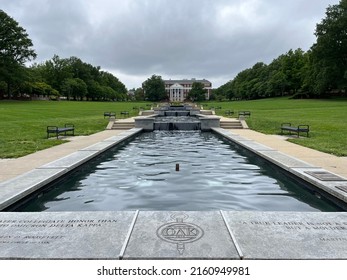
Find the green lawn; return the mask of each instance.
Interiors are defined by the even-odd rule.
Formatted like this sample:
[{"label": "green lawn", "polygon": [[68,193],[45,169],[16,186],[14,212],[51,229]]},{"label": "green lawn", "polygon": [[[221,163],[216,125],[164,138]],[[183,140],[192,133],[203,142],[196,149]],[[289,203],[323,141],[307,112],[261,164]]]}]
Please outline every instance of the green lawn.
[{"label": "green lawn", "polygon": [[[46,125],[53,125],[62,126],[66,123],[73,123],[76,128],[75,135],[88,135],[105,129],[108,120],[103,118],[103,112],[110,111],[116,112],[118,117],[121,111],[129,111],[130,115],[137,115],[138,111],[132,107],[146,107],[147,103],[123,102],[101,102],[47,101],[0,101],[0,158],[16,158],[43,149],[60,144],[65,141],[59,140],[46,139]],[[222,115],[226,110],[231,109],[235,111],[246,110],[251,111],[251,117],[246,120],[251,129],[270,134],[279,134],[281,122],[290,122],[294,125],[303,124],[310,124],[310,138],[291,139],[290,141],[318,150],[341,156],[347,156],[347,99],[317,100],[290,100],[286,98],[277,98],[252,101],[222,102],[207,102],[208,107],[222,107],[222,109],[217,109],[216,113]]]},{"label": "green lawn", "polygon": [[0,158],[13,158],[22,156],[65,142],[61,140],[46,139],[46,126],[51,125],[62,126],[66,123],[71,123],[75,125],[75,135],[88,135],[105,129],[109,120],[103,118],[103,113],[107,111],[116,112],[118,117],[121,111],[129,111],[130,116],[138,115],[138,111],[132,107],[142,107],[146,108],[147,103],[117,102],[102,102],[46,101],[0,101]]},{"label": "green lawn", "polygon": [[289,141],[318,150],[340,156],[347,156],[347,99],[315,100],[291,100],[287,98],[276,98],[272,99],[266,99],[251,101],[223,102],[209,102],[207,107],[222,107],[222,109],[216,110],[217,114],[223,115],[226,109],[233,109],[237,116],[237,111],[247,110],[251,111],[251,117],[247,119],[247,123],[251,129],[268,134],[280,134],[280,124],[286,122],[291,122],[293,125],[306,124],[310,125],[310,129],[309,138],[291,139]]}]

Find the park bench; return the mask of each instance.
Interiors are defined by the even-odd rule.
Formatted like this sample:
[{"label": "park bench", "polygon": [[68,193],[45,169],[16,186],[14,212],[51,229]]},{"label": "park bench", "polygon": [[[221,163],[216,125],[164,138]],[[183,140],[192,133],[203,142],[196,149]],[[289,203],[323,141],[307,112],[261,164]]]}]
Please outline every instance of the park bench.
[{"label": "park bench", "polygon": [[104,118],[107,117],[111,118],[109,117],[115,117],[116,115],[116,113],[114,112],[104,112]]},{"label": "park bench", "polygon": [[127,111],[121,111],[120,114],[124,116],[125,118],[125,116],[129,116],[129,112]]},{"label": "park bench", "polygon": [[238,114],[239,118],[241,116],[245,116],[243,117],[247,116],[251,116],[251,112],[249,111],[239,111]]},{"label": "park bench", "polygon": [[309,129],[309,125],[304,125],[292,126],[292,124],[290,123],[282,123],[281,126],[281,133],[282,135],[284,130],[285,131],[293,132],[297,133],[298,138],[300,136],[300,132],[305,133],[307,133],[306,134],[308,138]]},{"label": "park bench", "polygon": [[233,115],[234,113],[234,111],[232,110],[226,110],[225,113],[225,115]]},{"label": "park bench", "polygon": [[57,139],[58,139],[59,134],[64,133],[64,136],[66,136],[68,131],[73,133],[70,135],[74,136],[74,129],[75,129],[73,124],[65,124],[65,126],[64,127],[52,126],[47,126],[47,139],[49,138],[50,134],[55,134]]}]

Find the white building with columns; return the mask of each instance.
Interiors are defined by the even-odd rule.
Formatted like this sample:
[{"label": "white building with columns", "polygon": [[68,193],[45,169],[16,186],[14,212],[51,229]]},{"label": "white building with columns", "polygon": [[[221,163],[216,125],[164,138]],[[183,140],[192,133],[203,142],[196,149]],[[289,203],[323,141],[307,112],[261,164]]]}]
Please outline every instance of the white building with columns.
[{"label": "white building with columns", "polygon": [[207,91],[206,96],[207,101],[210,97],[211,92],[212,88],[212,84],[210,81],[203,79],[202,80],[192,79],[173,80],[169,79],[170,80],[164,80],[166,92],[170,100],[170,102],[183,102],[186,100],[194,82],[202,83]]}]

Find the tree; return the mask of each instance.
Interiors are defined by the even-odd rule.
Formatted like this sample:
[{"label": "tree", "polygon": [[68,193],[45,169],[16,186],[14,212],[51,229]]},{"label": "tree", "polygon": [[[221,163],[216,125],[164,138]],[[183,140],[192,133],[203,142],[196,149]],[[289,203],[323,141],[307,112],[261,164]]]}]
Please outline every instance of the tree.
[{"label": "tree", "polygon": [[330,6],[327,9],[325,18],[318,24],[317,23],[315,34],[317,38],[317,42],[311,47],[311,56],[310,60],[311,66],[309,73],[309,80],[312,87],[312,91],[317,95],[323,94],[333,89],[346,90],[347,88],[347,7],[347,0],[341,0],[339,4]]},{"label": "tree", "polygon": [[135,91],[135,100],[138,101],[143,101],[144,99],[144,92],[142,88],[137,88]]},{"label": "tree", "polygon": [[145,98],[151,101],[161,101],[168,98],[167,97],[165,90],[165,84],[161,77],[162,76],[152,75],[152,77],[147,79],[143,84],[143,87]]},{"label": "tree", "polygon": [[208,90],[204,89],[204,84],[197,82],[193,82],[192,87],[192,88],[189,93],[188,96],[189,99],[194,102],[197,101],[197,102],[202,101],[206,99],[206,95],[207,91]]},{"label": "tree", "polygon": [[82,100],[87,94],[87,87],[86,83],[82,80],[78,78],[74,78],[72,80],[71,78],[64,80],[64,81],[62,85],[61,93],[64,94],[69,100],[72,96],[74,100],[78,100],[76,99]]},{"label": "tree", "polygon": [[11,85],[21,82],[17,78],[22,78],[21,76],[25,70],[24,67],[24,63],[31,60],[36,58],[36,54],[32,47],[33,45],[31,40],[26,32],[14,19],[9,16],[2,10],[0,10],[0,80],[7,82],[7,94],[10,95]]}]

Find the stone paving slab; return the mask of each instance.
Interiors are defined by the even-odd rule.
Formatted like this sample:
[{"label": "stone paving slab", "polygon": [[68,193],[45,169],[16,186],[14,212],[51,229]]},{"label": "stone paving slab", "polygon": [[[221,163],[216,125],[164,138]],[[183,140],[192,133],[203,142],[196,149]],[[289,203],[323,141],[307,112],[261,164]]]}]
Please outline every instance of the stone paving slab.
[{"label": "stone paving slab", "polygon": [[12,204],[24,198],[28,195],[32,193],[66,173],[68,171],[64,168],[53,168],[49,169],[35,169],[19,176],[13,179],[0,183],[0,211],[6,208]]},{"label": "stone paving slab", "polygon": [[308,172],[326,172],[326,170],[319,168],[292,168],[291,170],[293,174],[305,180],[316,186],[319,186],[319,188],[332,195],[347,203],[347,193],[335,187],[338,186],[342,186],[347,185],[347,181],[322,181],[313,176],[310,176]]},{"label": "stone paving slab", "polygon": [[124,255],[124,259],[239,259],[238,253],[235,247],[222,217],[219,212],[168,212],[163,211],[159,212],[140,212]]},{"label": "stone paving slab", "polygon": [[[279,166],[294,175],[308,182],[327,193],[340,200],[347,203],[347,192],[340,188],[340,181],[321,181],[306,173],[311,171],[324,172],[331,172],[338,171],[336,175],[343,176],[347,169],[347,162],[344,158],[340,158],[300,146],[287,142],[280,138],[269,135],[265,135],[254,131],[247,130],[238,130],[239,137],[243,137],[245,135],[255,141],[233,139],[228,135],[232,132],[219,128],[214,128],[213,130],[218,133],[242,146],[260,156]],[[288,149],[294,149],[295,152],[290,152],[289,154],[300,154],[299,159],[288,155]],[[322,166],[328,168],[326,170],[311,163],[318,163],[322,163]],[[269,145],[268,147],[258,143],[258,141]],[[283,147],[277,151],[278,143]],[[343,186],[347,185],[345,182]],[[331,171],[332,167],[334,171]]]},{"label": "stone paving slab", "polygon": [[135,212],[68,212],[14,213],[8,212],[6,213],[0,213],[0,259],[118,259],[130,229]]},{"label": "stone paving slab", "polygon": [[237,144],[241,146],[245,147],[251,151],[256,153],[264,151],[273,151],[275,150],[271,148],[253,141],[245,140],[247,141],[242,140],[238,140],[240,141],[237,141]]},{"label": "stone paving slab", "polygon": [[106,139],[102,141],[105,142],[111,142],[116,144],[122,141],[123,137],[118,135],[119,136],[114,136]]},{"label": "stone paving slab", "polygon": [[[97,151],[102,152],[110,148],[111,148],[117,144],[119,142],[114,142],[103,141],[95,144],[82,149],[79,151]],[[120,143],[120,140],[119,141]]]},{"label": "stone paving slab", "polygon": [[277,151],[262,151],[261,153],[264,158],[282,167],[283,169],[288,170],[291,168],[299,167],[308,168],[313,168],[313,166],[305,162],[292,157]]},{"label": "stone paving slab", "polygon": [[252,140],[247,138],[234,133],[226,129],[220,128],[212,128],[212,131],[214,131],[223,136],[233,141],[252,141]]},{"label": "stone paving slab", "polygon": [[39,169],[62,168],[66,168],[67,170],[71,170],[89,160],[101,152],[93,150],[89,150],[83,151],[81,150],[59,159],[52,162],[39,167]]},{"label": "stone paving slab", "polygon": [[347,178],[347,157],[339,157],[329,154],[325,153],[305,147],[289,142],[281,138],[276,135],[267,135],[251,130],[241,129],[237,131],[233,130],[234,133],[240,136],[249,138],[257,142],[268,146],[283,153],[299,159],[315,166],[320,167],[340,175]]},{"label": "stone paving slab", "polygon": [[234,236],[237,244],[241,251],[244,259],[318,259],[322,260],[327,259],[347,259],[347,213],[343,212],[334,213],[310,212],[248,212],[223,212]]}]

